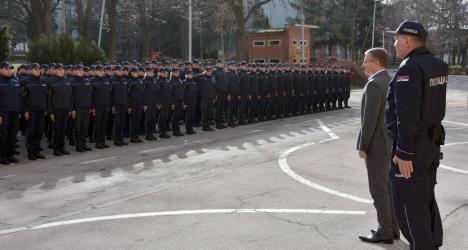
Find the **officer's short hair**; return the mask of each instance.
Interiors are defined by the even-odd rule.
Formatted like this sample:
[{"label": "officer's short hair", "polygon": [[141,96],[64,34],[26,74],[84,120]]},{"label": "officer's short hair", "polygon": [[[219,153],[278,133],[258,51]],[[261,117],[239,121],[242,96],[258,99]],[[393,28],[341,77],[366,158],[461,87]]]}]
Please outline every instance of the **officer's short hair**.
[{"label": "officer's short hair", "polygon": [[389,67],[388,66],[388,55],[387,51],[383,48],[373,48],[368,50],[364,53],[367,55],[368,54],[373,58],[378,61],[381,66],[385,68]]}]

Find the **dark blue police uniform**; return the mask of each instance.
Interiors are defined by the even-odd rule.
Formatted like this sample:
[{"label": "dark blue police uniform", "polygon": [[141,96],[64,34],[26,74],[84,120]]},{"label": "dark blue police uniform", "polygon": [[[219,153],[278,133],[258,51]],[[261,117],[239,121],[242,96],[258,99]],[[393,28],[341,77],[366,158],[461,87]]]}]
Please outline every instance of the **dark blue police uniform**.
[{"label": "dark blue police uniform", "polygon": [[[411,245],[411,249],[436,249],[442,245],[442,224],[436,200],[434,194],[434,189],[436,182],[436,173],[441,154],[440,149],[441,142],[434,139],[435,128],[443,128],[441,123],[445,116],[446,98],[446,90],[448,78],[448,66],[442,61],[433,57],[425,47],[421,47],[412,51],[401,64],[395,76],[390,83],[386,113],[386,125],[393,140],[392,160],[395,155],[403,160],[412,161],[414,171],[409,179],[401,177],[398,166],[391,162],[390,176],[395,215],[398,219],[402,233]],[[399,30],[419,31],[417,27],[401,25]]]}]

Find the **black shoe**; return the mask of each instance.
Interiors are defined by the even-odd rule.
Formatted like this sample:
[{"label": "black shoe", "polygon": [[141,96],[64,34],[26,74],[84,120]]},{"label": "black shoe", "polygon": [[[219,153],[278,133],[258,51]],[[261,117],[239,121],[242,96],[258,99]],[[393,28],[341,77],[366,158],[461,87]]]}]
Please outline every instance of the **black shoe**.
[{"label": "black shoe", "polygon": [[19,163],[19,160],[13,156],[9,156],[11,157],[7,157],[7,160],[11,163]]},{"label": "black shoe", "polygon": [[184,135],[182,132],[178,131],[173,131],[173,136],[179,137]]},{"label": "black shoe", "polygon": [[142,143],[143,141],[138,138],[133,138],[129,141],[132,143]]},{"label": "black shoe", "polygon": [[63,155],[61,151],[57,149],[55,150],[54,150],[53,154],[56,156],[62,156]]},{"label": "black shoe", "polygon": [[201,127],[201,124],[197,122],[196,121],[193,125],[193,127]]},{"label": "black shoe", "polygon": [[37,160],[37,158],[34,153],[28,153],[28,159],[33,161]]},{"label": "black shoe", "polygon": [[222,124],[219,124],[215,126],[217,127],[215,128],[219,129],[223,129],[228,128],[226,126]]},{"label": "black shoe", "polygon": [[20,155],[20,151],[16,150],[15,149],[14,155]]},{"label": "black shoe", "polygon": [[41,153],[43,150],[44,150],[40,145],[38,149]]},{"label": "black shoe", "polygon": [[107,138],[106,136],[107,140],[112,140],[110,141],[114,140],[113,136],[107,136]]},{"label": "black shoe", "polygon": [[86,151],[92,151],[92,148],[91,148],[86,145],[82,146],[82,148]]},{"label": "black shoe", "polygon": [[[400,232],[398,231],[399,232],[394,232],[394,240],[400,240]],[[377,232],[376,231],[372,229],[371,231],[373,234]]]},{"label": "black shoe", "polygon": [[393,238],[384,238],[379,234],[381,233],[377,232],[374,231],[373,233],[367,236],[359,236],[359,240],[360,239],[365,242],[372,243],[380,243],[389,244],[393,244],[394,240]]},{"label": "black shoe", "polygon": [[110,146],[104,143],[101,145],[105,148],[110,148]]},{"label": "black shoe", "polygon": [[69,143],[70,146],[75,146],[76,144],[74,140],[70,140]]},{"label": "black shoe", "polygon": [[115,140],[114,145],[119,147],[123,146],[122,142],[118,141],[116,141]]},{"label": "black shoe", "polygon": [[103,144],[99,143],[95,145],[95,148],[98,149],[104,149],[104,148]]},{"label": "black shoe", "polygon": [[124,147],[125,146],[129,145],[129,143],[123,140],[122,139],[121,143]]},{"label": "black shoe", "polygon": [[68,155],[71,153],[68,151],[64,148],[63,148],[60,150],[63,155]]},{"label": "black shoe", "polygon": [[159,137],[163,139],[167,139],[171,137],[166,133],[161,133]]},{"label": "black shoe", "polygon": [[145,138],[145,140],[150,141],[154,141],[158,138],[154,137],[154,135],[147,135]]},{"label": "black shoe", "polygon": [[213,131],[213,129],[209,127],[205,127],[201,130],[206,131]]},{"label": "black shoe", "polygon": [[81,146],[76,146],[76,151],[82,153],[87,151]]},{"label": "black shoe", "polygon": [[91,137],[90,139],[89,137],[89,143],[95,143],[95,138]]},{"label": "black shoe", "polygon": [[187,131],[186,132],[187,135],[193,135],[198,133],[193,130],[189,130]]},{"label": "black shoe", "polygon": [[5,165],[9,165],[10,163],[7,158],[1,158],[0,160],[0,164]]},{"label": "black shoe", "polygon": [[44,159],[47,157],[39,152],[37,152],[35,153],[34,154],[37,159]]},{"label": "black shoe", "polygon": [[239,125],[247,125],[247,123],[243,120],[242,119],[239,123]]}]

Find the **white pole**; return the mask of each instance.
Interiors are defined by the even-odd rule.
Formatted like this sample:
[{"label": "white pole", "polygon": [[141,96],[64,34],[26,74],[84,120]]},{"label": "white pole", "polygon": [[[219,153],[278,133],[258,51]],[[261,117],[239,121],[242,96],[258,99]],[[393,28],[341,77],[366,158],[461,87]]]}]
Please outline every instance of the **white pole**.
[{"label": "white pole", "polygon": [[188,23],[188,41],[189,39],[188,44],[188,61],[192,62],[192,0],[189,0],[189,4]]},{"label": "white pole", "polygon": [[382,32],[382,47],[385,48],[385,29],[383,29]]},{"label": "white pole", "polygon": [[377,0],[374,0],[373,18],[372,25],[372,47],[371,45],[372,49],[374,47],[375,31],[375,27],[376,11],[376,4]]},{"label": "white pole", "polygon": [[304,64],[305,62],[305,32],[304,30],[305,28],[304,4],[304,0],[302,2],[302,10],[301,15],[302,13],[301,28],[301,37],[302,41],[301,50],[301,64]]},{"label": "white pole", "polygon": [[100,24],[98,40],[98,47],[100,47],[102,35],[103,19],[104,18],[105,4],[106,0],[103,0],[102,5],[100,20]]}]

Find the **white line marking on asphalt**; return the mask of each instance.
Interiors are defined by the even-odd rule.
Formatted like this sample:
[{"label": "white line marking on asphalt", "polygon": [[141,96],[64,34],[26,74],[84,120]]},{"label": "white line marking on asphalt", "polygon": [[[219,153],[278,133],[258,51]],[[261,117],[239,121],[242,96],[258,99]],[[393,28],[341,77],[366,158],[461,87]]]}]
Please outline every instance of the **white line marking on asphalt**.
[{"label": "white line marking on asphalt", "polygon": [[205,210],[191,210],[169,211],[142,213],[125,214],[108,216],[94,217],[62,221],[47,223],[36,226],[15,228],[3,230],[0,230],[0,235],[8,234],[25,230],[32,230],[49,228],[61,226],[86,223],[102,221],[107,221],[123,219],[138,218],[142,218],[164,216],[184,215],[205,214],[229,214],[244,213],[261,214],[276,213],[299,214],[321,214],[344,215],[365,215],[366,211],[344,210],[330,210],[308,209],[209,209]]},{"label": "white line marking on asphalt", "polygon": [[78,164],[83,165],[93,163],[104,161],[116,158],[116,156],[111,156],[113,157],[109,157],[93,160],[89,161],[81,162]]},{"label": "white line marking on asphalt", "polygon": [[438,166],[443,169],[449,170],[455,172],[464,174],[468,174],[468,171],[455,168],[451,167],[441,164]]},{"label": "white line marking on asphalt", "polygon": [[331,139],[335,140],[336,139],[340,139],[340,137],[339,137],[335,134],[327,127],[325,125],[320,119],[316,119],[316,120],[321,128],[323,130],[329,135]]},{"label": "white line marking on asphalt", "polygon": [[15,176],[16,176],[16,174],[12,174],[10,175],[0,176],[0,179],[4,179],[9,178]]},{"label": "white line marking on asphalt", "polygon": [[461,145],[468,144],[468,141],[464,142],[449,143],[442,146],[442,147],[446,147],[450,146]]},{"label": "white line marking on asphalt", "polygon": [[464,123],[457,122],[449,121],[444,120],[443,122],[446,123],[460,125],[464,126],[468,126],[468,124]]},{"label": "white line marking on asphalt", "polygon": [[167,146],[169,147],[154,148],[146,150],[141,151],[135,154],[143,154],[148,153],[155,152],[171,148],[175,148],[175,146]]}]

